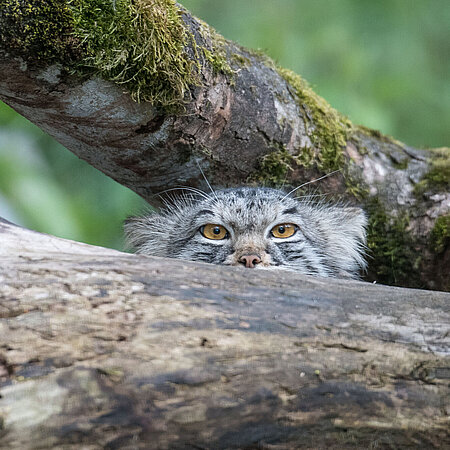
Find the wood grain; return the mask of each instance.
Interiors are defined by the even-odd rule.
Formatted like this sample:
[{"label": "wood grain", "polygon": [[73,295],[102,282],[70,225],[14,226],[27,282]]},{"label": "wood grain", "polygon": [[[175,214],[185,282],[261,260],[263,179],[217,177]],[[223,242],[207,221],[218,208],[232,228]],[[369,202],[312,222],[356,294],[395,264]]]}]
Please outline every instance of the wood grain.
[{"label": "wood grain", "polygon": [[450,343],[448,327],[450,294],[390,287],[360,282],[307,277],[288,272],[214,266],[206,264],[131,255],[54,238],[0,222],[0,415],[1,419],[0,448],[128,449],[225,448],[448,448],[449,366]]}]

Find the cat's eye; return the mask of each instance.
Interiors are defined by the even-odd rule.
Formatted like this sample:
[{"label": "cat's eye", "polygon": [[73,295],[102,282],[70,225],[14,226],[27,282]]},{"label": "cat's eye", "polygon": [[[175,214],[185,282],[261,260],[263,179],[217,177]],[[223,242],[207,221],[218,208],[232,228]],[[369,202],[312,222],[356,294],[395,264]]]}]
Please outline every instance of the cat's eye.
[{"label": "cat's eye", "polygon": [[228,236],[228,232],[226,228],[221,225],[215,224],[206,224],[200,228],[200,231],[203,236],[209,239],[216,240],[220,240],[224,239]]},{"label": "cat's eye", "polygon": [[298,227],[294,224],[290,223],[286,223],[284,224],[279,224],[275,226],[271,229],[271,233],[273,237],[278,238],[287,238],[293,236],[297,230]]}]

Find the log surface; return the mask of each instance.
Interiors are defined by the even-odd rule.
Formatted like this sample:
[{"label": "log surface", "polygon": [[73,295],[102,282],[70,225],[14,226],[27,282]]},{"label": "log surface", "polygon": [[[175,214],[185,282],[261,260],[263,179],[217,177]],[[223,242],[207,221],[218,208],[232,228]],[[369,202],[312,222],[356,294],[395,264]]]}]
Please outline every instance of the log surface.
[{"label": "log surface", "polygon": [[284,271],[251,270],[127,254],[45,236],[0,221],[0,449],[50,448],[85,449],[262,448],[448,448],[450,441],[448,430],[450,337],[448,332],[450,294],[375,285],[361,282],[308,277]]}]

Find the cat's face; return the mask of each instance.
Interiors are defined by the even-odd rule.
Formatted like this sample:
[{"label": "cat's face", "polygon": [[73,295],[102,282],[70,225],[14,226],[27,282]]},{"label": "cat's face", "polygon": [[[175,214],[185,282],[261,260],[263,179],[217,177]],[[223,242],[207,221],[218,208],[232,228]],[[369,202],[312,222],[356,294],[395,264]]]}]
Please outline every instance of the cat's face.
[{"label": "cat's face", "polygon": [[312,275],[357,277],[359,269],[366,267],[363,255],[366,219],[364,213],[360,209],[317,204],[292,198],[277,190],[264,188],[239,188],[225,190],[203,197],[180,200],[160,212],[127,221],[125,228],[129,242],[136,248],[138,253],[227,265],[234,265],[251,268],[286,269]]}]

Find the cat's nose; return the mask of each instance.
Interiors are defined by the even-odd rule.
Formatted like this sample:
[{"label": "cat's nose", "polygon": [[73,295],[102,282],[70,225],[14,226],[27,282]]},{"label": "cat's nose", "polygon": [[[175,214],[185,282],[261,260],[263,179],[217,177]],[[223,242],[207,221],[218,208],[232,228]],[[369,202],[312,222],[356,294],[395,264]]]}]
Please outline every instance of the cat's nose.
[{"label": "cat's nose", "polygon": [[239,259],[239,263],[245,265],[245,267],[250,268],[254,268],[257,264],[261,263],[261,259],[258,255],[254,254],[250,254],[252,255],[242,255]]}]

